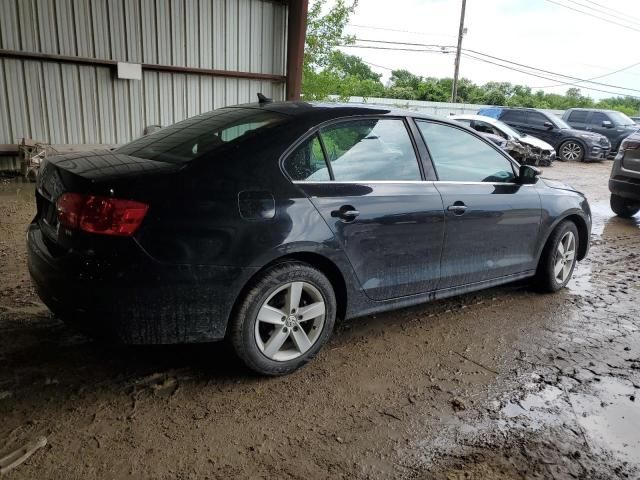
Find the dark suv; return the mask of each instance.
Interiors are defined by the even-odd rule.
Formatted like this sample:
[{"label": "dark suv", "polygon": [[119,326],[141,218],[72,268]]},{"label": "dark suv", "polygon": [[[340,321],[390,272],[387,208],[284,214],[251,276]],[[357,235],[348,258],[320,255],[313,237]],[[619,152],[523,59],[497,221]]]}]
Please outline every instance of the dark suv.
[{"label": "dark suv", "polygon": [[613,157],[618,150],[622,141],[627,137],[637,131],[639,127],[633,120],[623,113],[617,111],[579,108],[574,108],[566,111],[562,118],[573,128],[580,130],[598,133],[607,137],[612,145],[611,153]]},{"label": "dark suv", "polygon": [[640,132],[637,132],[622,141],[619,151],[614,160],[613,166],[609,182],[609,189],[611,193],[611,208],[618,215],[624,217],[630,217],[636,214],[640,209]]},{"label": "dark suv", "polygon": [[479,110],[479,114],[498,119],[521,132],[538,138],[552,145],[555,149],[561,161],[594,161],[606,159],[610,148],[610,142],[606,137],[597,133],[583,131],[571,128],[565,121],[558,117],[540,110],[529,108],[515,108],[493,107]]}]

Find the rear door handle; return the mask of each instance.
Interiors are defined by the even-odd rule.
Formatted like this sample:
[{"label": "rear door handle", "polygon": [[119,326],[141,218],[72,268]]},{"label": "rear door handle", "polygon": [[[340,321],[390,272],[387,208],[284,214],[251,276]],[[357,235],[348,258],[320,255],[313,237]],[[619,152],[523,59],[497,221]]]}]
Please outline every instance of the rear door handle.
[{"label": "rear door handle", "polygon": [[463,215],[466,211],[468,207],[462,202],[457,201],[453,204],[448,206],[447,209],[449,211],[456,215]]},{"label": "rear door handle", "polygon": [[331,216],[335,218],[340,218],[343,222],[349,222],[355,220],[359,216],[360,212],[350,205],[343,205],[337,210],[331,211]]}]

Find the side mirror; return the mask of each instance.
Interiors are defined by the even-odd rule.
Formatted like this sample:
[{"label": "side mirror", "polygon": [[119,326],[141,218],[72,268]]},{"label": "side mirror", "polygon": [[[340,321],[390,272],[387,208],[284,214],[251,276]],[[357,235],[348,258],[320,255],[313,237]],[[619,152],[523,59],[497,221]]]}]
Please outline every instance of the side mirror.
[{"label": "side mirror", "polygon": [[551,129],[555,127],[554,126],[551,122],[547,121],[543,124],[547,129]]},{"label": "side mirror", "polygon": [[530,184],[534,184],[537,182],[538,178],[541,174],[541,170],[533,166],[527,165],[521,165],[519,170],[519,174],[518,179],[519,183],[523,185]]},{"label": "side mirror", "polygon": [[607,128],[613,128],[613,123],[610,121],[602,121],[602,127]]}]

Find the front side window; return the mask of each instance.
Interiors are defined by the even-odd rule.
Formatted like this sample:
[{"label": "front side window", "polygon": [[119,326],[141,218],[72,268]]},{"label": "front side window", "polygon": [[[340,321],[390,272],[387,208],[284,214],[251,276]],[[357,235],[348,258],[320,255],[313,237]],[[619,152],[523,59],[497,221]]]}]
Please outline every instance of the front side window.
[{"label": "front side window", "polygon": [[529,112],[529,118],[528,116],[529,122],[532,126],[543,127],[546,122],[549,122],[549,119],[542,114],[538,112]]},{"label": "front side window", "polygon": [[593,112],[589,121],[590,125],[595,126],[602,126],[602,122],[606,121],[610,121],[609,117],[606,115],[600,112]]},{"label": "front side window", "polygon": [[364,119],[354,121],[344,122],[321,129],[320,133],[333,174],[336,181],[358,181],[377,180],[392,181],[421,180],[420,172],[416,155],[408,132],[403,121],[399,119]]},{"label": "front side window", "polygon": [[417,123],[427,145],[440,181],[507,183],[515,181],[515,175],[511,162],[485,142],[464,130],[447,125],[422,121],[418,121]]}]

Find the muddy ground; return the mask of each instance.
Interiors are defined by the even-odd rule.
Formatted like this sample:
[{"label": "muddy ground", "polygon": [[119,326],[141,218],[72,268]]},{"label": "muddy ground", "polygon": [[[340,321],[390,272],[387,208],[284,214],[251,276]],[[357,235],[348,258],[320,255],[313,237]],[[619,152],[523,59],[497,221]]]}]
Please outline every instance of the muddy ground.
[{"label": "muddy ground", "polygon": [[456,478],[508,479],[531,478],[640,478],[640,218],[625,220],[614,217],[608,207],[607,179],[611,164],[555,164],[544,175],[573,184],[588,194],[595,215],[590,257],[579,265],[570,287],[555,295],[540,295],[522,283],[350,322],[339,327],[328,345],[311,365],[288,377],[271,379],[257,378],[239,366],[223,345],[129,348],[94,343],[53,318],[34,295],[25,266],[24,230],[33,213],[32,185],[4,181],[0,186],[0,456],[44,435],[48,443],[6,478],[264,478]]}]

